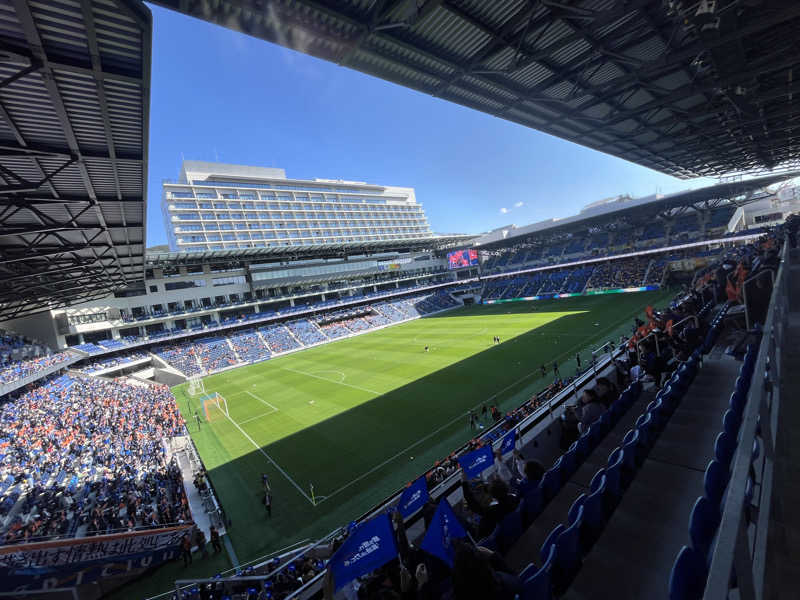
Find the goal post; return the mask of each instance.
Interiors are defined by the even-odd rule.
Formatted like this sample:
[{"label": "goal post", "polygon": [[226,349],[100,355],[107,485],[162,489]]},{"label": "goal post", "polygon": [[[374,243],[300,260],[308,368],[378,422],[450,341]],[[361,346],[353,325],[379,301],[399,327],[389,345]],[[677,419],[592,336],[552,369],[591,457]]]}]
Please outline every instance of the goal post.
[{"label": "goal post", "polygon": [[229,417],[228,407],[226,399],[218,393],[214,392],[203,396],[203,410],[207,421],[212,422],[224,417]]},{"label": "goal post", "polygon": [[191,396],[195,396],[205,392],[204,385],[201,375],[191,375],[188,380],[188,386],[187,393]]}]

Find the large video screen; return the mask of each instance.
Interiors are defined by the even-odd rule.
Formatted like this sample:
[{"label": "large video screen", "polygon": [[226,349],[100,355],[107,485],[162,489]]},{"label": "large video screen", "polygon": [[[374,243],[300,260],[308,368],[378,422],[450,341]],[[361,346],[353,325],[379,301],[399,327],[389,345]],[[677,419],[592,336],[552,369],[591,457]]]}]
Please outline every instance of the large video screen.
[{"label": "large video screen", "polygon": [[478,254],[476,250],[472,249],[462,250],[448,253],[448,258],[449,268],[454,269],[478,265]]}]

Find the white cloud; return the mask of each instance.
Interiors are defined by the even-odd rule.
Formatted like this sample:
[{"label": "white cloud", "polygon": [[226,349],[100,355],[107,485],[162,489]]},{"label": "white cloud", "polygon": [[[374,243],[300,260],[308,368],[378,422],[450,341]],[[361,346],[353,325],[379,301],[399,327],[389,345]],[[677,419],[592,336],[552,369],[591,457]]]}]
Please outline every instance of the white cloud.
[{"label": "white cloud", "polygon": [[523,206],[525,202],[519,201],[514,204],[515,209],[516,208],[519,208]]},{"label": "white cloud", "polygon": [[504,207],[500,208],[500,214],[505,214],[509,212],[509,209]]}]

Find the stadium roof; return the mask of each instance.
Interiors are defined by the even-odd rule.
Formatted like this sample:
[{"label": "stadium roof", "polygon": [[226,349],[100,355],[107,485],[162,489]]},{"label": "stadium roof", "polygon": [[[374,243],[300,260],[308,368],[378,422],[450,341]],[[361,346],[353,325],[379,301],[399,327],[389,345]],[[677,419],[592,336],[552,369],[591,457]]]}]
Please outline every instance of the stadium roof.
[{"label": "stadium roof", "polygon": [[475,241],[475,245],[484,249],[497,248],[515,244],[525,237],[540,234],[547,235],[560,231],[575,230],[586,227],[592,223],[599,223],[623,217],[635,218],[653,218],[657,215],[685,207],[704,208],[713,208],[726,201],[731,201],[737,204],[744,204],[759,199],[755,194],[769,185],[800,176],[800,170],[745,180],[736,180],[662,196],[656,195],[596,205],[573,216],[560,219],[551,219],[520,227],[512,226],[496,229],[483,235]]},{"label": "stadium roof", "polygon": [[331,61],[603,151],[677,177],[716,176],[733,172],[758,172],[797,163],[800,158],[800,126],[796,118],[800,81],[795,75],[800,64],[800,3],[795,0],[719,0],[715,2],[632,0],[582,0],[573,2],[518,0],[154,0],[157,4]]},{"label": "stadium roof", "polygon": [[166,267],[191,264],[201,264],[210,262],[239,261],[252,262],[258,260],[269,262],[331,258],[345,258],[351,256],[368,255],[377,253],[408,252],[430,250],[439,250],[461,246],[477,237],[473,235],[459,235],[452,235],[406,240],[391,240],[334,244],[324,244],[293,246],[278,246],[274,247],[194,252],[155,252],[146,254],[146,267]]},{"label": "stadium roof", "polygon": [[149,10],[136,0],[15,0],[0,7],[0,257],[0,321],[51,307],[62,306],[102,296],[143,277],[145,205],[150,71],[151,23]]}]

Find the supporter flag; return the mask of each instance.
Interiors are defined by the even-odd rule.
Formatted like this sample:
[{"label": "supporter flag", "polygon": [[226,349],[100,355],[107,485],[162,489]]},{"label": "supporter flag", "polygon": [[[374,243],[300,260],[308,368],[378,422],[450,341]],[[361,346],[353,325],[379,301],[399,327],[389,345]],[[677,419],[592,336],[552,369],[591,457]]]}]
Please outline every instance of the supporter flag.
[{"label": "supporter flag", "polygon": [[505,455],[515,449],[516,439],[516,429],[510,430],[503,439],[500,449],[501,455]]},{"label": "supporter flag", "polygon": [[492,466],[494,462],[491,445],[487,445],[458,458],[458,462],[468,479],[473,479],[479,476],[486,469]]},{"label": "supporter flag", "polygon": [[333,576],[336,591],[355,579],[379,568],[396,557],[398,553],[392,527],[389,516],[385,513],[359,525],[344,542],[331,558],[328,565]]},{"label": "supporter flag", "polygon": [[467,537],[467,533],[459,522],[446,498],[442,498],[420,545],[421,549],[440,559],[452,567],[454,562],[455,550],[453,544],[453,540]]},{"label": "supporter flag", "polygon": [[402,494],[396,508],[403,518],[406,519],[423,506],[428,501],[429,497],[426,479],[423,475],[405,489]]}]

